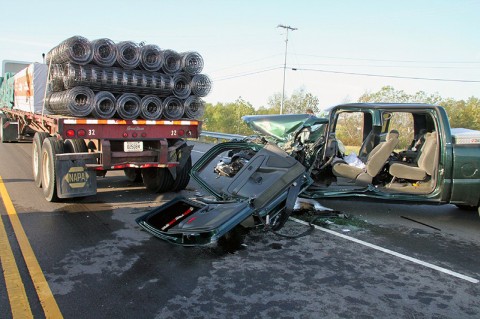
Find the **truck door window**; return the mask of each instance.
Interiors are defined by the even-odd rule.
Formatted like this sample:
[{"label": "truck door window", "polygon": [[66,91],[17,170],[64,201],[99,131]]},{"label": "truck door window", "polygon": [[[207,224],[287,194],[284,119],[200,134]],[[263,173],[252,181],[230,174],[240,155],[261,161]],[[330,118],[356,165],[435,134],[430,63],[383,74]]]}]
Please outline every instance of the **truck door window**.
[{"label": "truck door window", "polygon": [[388,119],[386,122],[384,116],[384,123],[388,123],[383,132],[385,134],[392,130],[397,130],[399,133],[399,143],[397,149],[403,150],[408,148],[412,142],[414,138],[414,124],[413,117],[412,113],[408,112],[389,112]]},{"label": "truck door window", "polygon": [[363,141],[364,131],[363,133],[364,123],[364,112],[344,112],[339,114],[337,118],[335,130],[335,134],[336,138],[342,142],[346,149],[346,156],[352,152],[358,153]]}]

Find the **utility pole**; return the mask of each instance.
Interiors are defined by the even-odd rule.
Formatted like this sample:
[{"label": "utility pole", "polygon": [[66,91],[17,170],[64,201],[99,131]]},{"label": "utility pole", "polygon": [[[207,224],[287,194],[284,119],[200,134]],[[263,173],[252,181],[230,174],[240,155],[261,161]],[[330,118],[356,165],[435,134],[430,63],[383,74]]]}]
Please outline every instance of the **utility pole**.
[{"label": "utility pole", "polygon": [[281,101],[280,114],[283,114],[284,100],[285,92],[285,88],[286,68],[287,57],[288,39],[288,34],[289,30],[294,31],[299,29],[293,27],[279,24],[277,27],[278,28],[284,28],[286,31],[285,47],[285,51],[283,77],[283,82],[282,97]]}]

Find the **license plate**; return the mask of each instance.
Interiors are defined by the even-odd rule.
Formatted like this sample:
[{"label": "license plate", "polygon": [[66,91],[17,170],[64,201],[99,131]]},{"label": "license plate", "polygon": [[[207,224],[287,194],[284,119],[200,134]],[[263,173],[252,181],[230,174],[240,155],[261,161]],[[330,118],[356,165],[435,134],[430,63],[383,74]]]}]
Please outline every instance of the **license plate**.
[{"label": "license plate", "polygon": [[124,152],[142,152],[143,150],[143,142],[141,141],[130,141],[128,142],[124,142]]}]

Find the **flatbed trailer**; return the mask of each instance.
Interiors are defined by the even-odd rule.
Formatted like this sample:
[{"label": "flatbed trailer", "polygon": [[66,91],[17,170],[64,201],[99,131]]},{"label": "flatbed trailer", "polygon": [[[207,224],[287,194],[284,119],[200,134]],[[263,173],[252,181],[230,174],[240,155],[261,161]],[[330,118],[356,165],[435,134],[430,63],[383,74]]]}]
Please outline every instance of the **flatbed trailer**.
[{"label": "flatbed trailer", "polygon": [[8,108],[2,108],[0,134],[1,142],[12,142],[24,140],[32,140],[32,165],[35,184],[43,189],[45,197],[48,201],[56,201],[62,198],[81,197],[96,194],[96,175],[104,176],[108,170],[123,170],[130,181],[142,181],[148,189],[155,192],[178,191],[185,188],[189,181],[189,171],[191,167],[191,147],[186,144],[186,138],[198,139],[201,128],[201,122],[196,120],[152,120],[94,119],[32,113]]}]

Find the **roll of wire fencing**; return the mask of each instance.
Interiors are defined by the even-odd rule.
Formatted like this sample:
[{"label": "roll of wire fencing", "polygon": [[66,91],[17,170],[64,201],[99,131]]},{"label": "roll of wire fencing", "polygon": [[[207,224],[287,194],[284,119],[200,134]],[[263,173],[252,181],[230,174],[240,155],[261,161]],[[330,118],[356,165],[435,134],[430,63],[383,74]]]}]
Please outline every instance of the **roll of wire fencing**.
[{"label": "roll of wire fencing", "polygon": [[204,114],[205,110],[205,102],[200,98],[192,95],[187,98],[184,103],[185,109],[185,116],[188,118],[193,119],[197,119],[201,118]]},{"label": "roll of wire fencing", "polygon": [[181,70],[186,73],[190,75],[193,75],[198,74],[202,72],[204,66],[204,62],[202,56],[197,52],[185,52],[180,54],[181,58]]},{"label": "roll of wire fencing", "polygon": [[96,118],[103,119],[110,119],[115,115],[116,111],[116,99],[114,95],[110,92],[106,91],[100,91],[95,94],[94,103],[94,107],[92,111],[92,115]]},{"label": "roll of wire fencing", "polygon": [[83,37],[79,36],[74,36],[63,41],[58,45],[48,52],[46,56],[46,64],[62,64],[68,62],[72,62],[80,65],[84,65],[90,63],[93,58],[93,52],[91,42],[87,39]]},{"label": "roll of wire fencing", "polygon": [[175,120],[179,119],[183,116],[185,108],[183,101],[173,96],[169,96],[164,100],[163,107],[164,105],[163,112],[163,117],[166,119],[171,120]]},{"label": "roll of wire fencing", "polygon": [[111,40],[107,38],[102,38],[100,39],[96,39],[91,42],[93,53],[93,63],[99,66],[104,67],[109,67],[113,66],[116,61],[117,55],[117,51],[115,43]]},{"label": "roll of wire fencing", "polygon": [[137,119],[141,112],[140,104],[141,106],[141,100],[139,96],[135,94],[131,93],[124,93],[117,98],[116,104],[116,108],[117,114],[123,119],[130,120]]},{"label": "roll of wire fencing", "polygon": [[128,70],[134,69],[138,67],[140,63],[140,49],[138,45],[131,41],[123,41],[116,44],[117,54],[116,63],[121,67]]},{"label": "roll of wire fencing", "polygon": [[165,50],[163,51],[163,55],[164,63],[163,61],[162,71],[167,74],[174,74],[180,72],[181,68],[181,58],[180,54],[173,50]]},{"label": "roll of wire fencing", "polygon": [[148,96],[144,96],[141,100],[141,117],[147,120],[155,120],[160,118],[162,114],[163,109],[163,105],[162,101],[158,96],[154,95],[146,95]]},{"label": "roll of wire fencing", "polygon": [[99,67],[91,64],[83,66],[71,63],[67,63],[64,67],[64,74],[63,79],[65,88],[69,89],[76,86],[88,86],[95,90],[109,91],[113,93],[122,93],[153,94],[165,97],[173,93],[174,83],[172,76],[156,72],[152,72],[141,70],[126,70],[116,67]]},{"label": "roll of wire fencing", "polygon": [[162,68],[164,60],[163,57],[163,53],[160,48],[156,45],[145,45],[140,48],[140,62],[143,69],[148,71],[157,72]]},{"label": "roll of wire fencing", "polygon": [[64,83],[64,68],[62,64],[51,64],[50,69],[50,75],[49,79],[48,88],[49,92],[59,92],[65,90]]},{"label": "roll of wire fencing", "polygon": [[94,105],[95,94],[90,88],[82,86],[78,86],[68,90],[60,92],[52,93],[47,96],[46,107],[50,113],[78,117],[85,117],[92,112]]},{"label": "roll of wire fencing", "polygon": [[210,79],[207,75],[203,74],[197,74],[192,77],[191,86],[191,90],[192,94],[198,97],[204,97],[209,94],[210,90],[211,92],[212,83]]},{"label": "roll of wire fencing", "polygon": [[204,67],[203,57],[197,52],[191,51],[180,53],[171,49],[161,50],[156,44],[139,45],[132,41],[115,42],[107,38],[99,38],[92,41],[80,36],[73,36],[63,41],[47,53],[46,62],[49,66],[47,89],[46,109],[52,114],[86,117],[90,113],[92,117],[107,119],[113,117],[132,119],[139,117],[149,120],[162,118],[176,120],[183,117],[198,118],[202,116],[205,110],[205,103],[201,98],[206,96],[211,91],[212,83],[208,76],[201,73]]},{"label": "roll of wire fencing", "polygon": [[191,78],[185,73],[178,73],[174,75],[173,76],[173,82],[174,86],[173,89],[173,93],[177,98],[182,99],[186,99],[191,93]]}]

